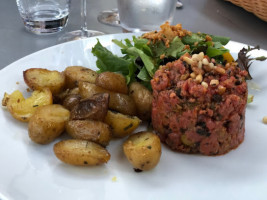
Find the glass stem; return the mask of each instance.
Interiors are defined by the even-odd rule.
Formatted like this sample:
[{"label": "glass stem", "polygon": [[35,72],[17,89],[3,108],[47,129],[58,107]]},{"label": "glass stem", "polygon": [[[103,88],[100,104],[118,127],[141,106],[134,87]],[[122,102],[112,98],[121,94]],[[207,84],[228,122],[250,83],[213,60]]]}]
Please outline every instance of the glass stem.
[{"label": "glass stem", "polygon": [[81,22],[82,26],[81,24],[82,37],[86,35],[87,27],[87,21],[86,23],[87,15],[87,9],[86,0],[81,0]]}]

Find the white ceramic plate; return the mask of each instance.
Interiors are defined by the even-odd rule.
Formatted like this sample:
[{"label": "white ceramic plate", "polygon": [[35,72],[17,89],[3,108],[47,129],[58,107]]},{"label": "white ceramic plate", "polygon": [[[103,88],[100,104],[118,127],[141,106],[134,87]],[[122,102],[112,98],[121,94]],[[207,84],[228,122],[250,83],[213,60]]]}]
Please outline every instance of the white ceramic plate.
[{"label": "white ceramic plate", "polygon": [[[5,109],[0,109],[0,200],[68,200],[111,199],[143,199],[147,200],[166,199],[196,200],[212,199],[216,200],[237,199],[247,200],[256,199],[266,199],[267,195],[267,126],[262,123],[263,116],[267,115],[267,82],[266,78],[267,72],[267,62],[255,62],[250,70],[255,82],[261,89],[260,91],[252,90],[248,92],[255,95],[254,102],[247,107],[245,140],[238,148],[223,156],[211,157],[196,155],[190,155],[173,152],[164,146],[160,163],[156,168],[147,172],[135,173],[122,152],[122,140],[112,141],[108,148],[112,158],[108,164],[96,167],[74,167],[62,163],[53,155],[53,145],[56,141],[48,145],[37,145],[30,141],[27,131],[27,124],[16,121]],[[96,44],[96,38],[86,40],[76,41],[55,46],[38,52],[21,59],[0,71],[0,92],[2,99],[4,92],[12,93],[16,88],[26,93],[26,86],[23,81],[22,70],[34,67],[61,70],[70,65],[81,65],[95,69],[96,58],[91,54],[91,48]],[[129,34],[118,34],[99,37],[101,43],[115,53],[120,53],[119,49],[110,40],[114,38],[121,39],[132,36]],[[227,46],[235,54],[245,45],[231,41]],[[266,51],[255,51],[253,55],[267,55]]]}]

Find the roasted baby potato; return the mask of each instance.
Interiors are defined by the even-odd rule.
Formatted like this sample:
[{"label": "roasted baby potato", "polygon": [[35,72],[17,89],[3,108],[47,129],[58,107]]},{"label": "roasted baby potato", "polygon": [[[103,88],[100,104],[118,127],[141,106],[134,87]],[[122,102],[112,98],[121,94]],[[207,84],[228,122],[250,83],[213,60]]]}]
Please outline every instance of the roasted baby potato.
[{"label": "roasted baby potato", "polygon": [[128,89],[125,77],[123,75],[116,73],[107,71],[107,72],[100,73],[96,79],[96,80],[95,84],[98,86],[111,91],[119,93],[128,94]]},{"label": "roasted baby potato", "polygon": [[106,117],[104,121],[106,123],[110,126],[112,131],[112,135],[115,137],[121,138],[126,136],[130,134],[138,127],[141,122],[141,121],[138,117],[126,115],[116,112],[112,111],[108,111]]},{"label": "roasted baby potato", "polygon": [[63,89],[65,84],[65,76],[61,73],[57,71],[51,71],[46,69],[38,68],[31,68],[23,72],[23,75],[25,83],[33,90],[41,90],[46,87],[49,88],[52,93],[52,94],[56,94],[60,93]]},{"label": "roasted baby potato", "polygon": [[33,91],[33,92],[29,98],[25,99],[22,93],[18,90],[14,91],[13,93],[9,95],[10,94],[5,93],[2,101],[2,105],[7,107],[8,110],[14,118],[23,122],[28,122],[31,117],[39,106],[48,105],[53,103],[51,91],[47,88],[45,88],[41,91],[37,91],[39,90]]},{"label": "roasted baby potato", "polygon": [[91,141],[99,144],[106,147],[111,139],[111,131],[109,125],[100,121],[88,120],[71,120],[66,123],[66,130],[68,134],[72,137],[76,139],[81,139]]},{"label": "roasted baby potato", "polygon": [[63,101],[62,105],[69,110],[72,110],[73,108],[74,107],[78,104],[80,103],[81,97],[79,94],[71,94],[67,96]]},{"label": "roasted baby potato", "polygon": [[109,102],[109,108],[111,109],[127,115],[132,115],[132,116],[136,115],[136,107],[133,99],[131,98],[127,95],[110,91],[91,83],[85,82],[80,82],[79,85],[79,90],[82,97],[83,98],[87,98],[93,96],[94,94],[101,93],[109,93],[110,97]]},{"label": "roasted baby potato", "polygon": [[76,95],[77,94],[78,96],[79,92],[79,88],[77,87],[72,89],[67,89],[59,93],[60,94],[53,95],[53,102],[56,104],[63,104],[63,103],[65,99],[66,98],[70,95],[74,95],[74,94]]},{"label": "roasted baby potato", "polygon": [[152,93],[144,86],[140,83],[136,82],[134,82],[130,84],[129,89],[129,96],[134,100],[137,110],[137,115],[140,119],[145,120],[149,120],[151,117],[152,102],[153,98]]},{"label": "roasted baby potato", "polygon": [[51,104],[53,105],[48,105],[37,108],[36,112],[32,116],[29,121],[28,128],[28,132],[29,136],[33,142],[40,144],[45,144],[49,143],[59,136],[64,130],[65,124],[68,120],[70,115],[70,112],[62,106],[57,104]]},{"label": "roasted baby potato", "polygon": [[94,95],[90,98],[83,99],[71,109],[71,117],[69,117],[73,120],[80,120],[87,119],[98,120],[103,121],[107,113],[109,100],[109,94],[107,93],[100,93]]},{"label": "roasted baby potato", "polygon": [[151,132],[140,132],[129,136],[129,138],[124,142],[123,147],[123,149],[124,153],[128,160],[132,165],[135,169],[144,170],[149,170],[155,167],[158,163],[160,159],[161,155],[161,145],[159,137],[155,134]]},{"label": "roasted baby potato", "polygon": [[54,145],[54,152],[57,158],[63,162],[68,164],[81,166],[94,165],[98,165],[103,164],[108,162],[110,158],[110,155],[107,150],[100,145],[90,141],[84,140],[74,139],[70,139],[68,140],[60,141]]},{"label": "roasted baby potato", "polygon": [[79,82],[82,81],[90,82],[91,83],[95,83],[96,79],[98,75],[96,72],[88,68],[80,66],[70,66],[65,69],[64,72],[66,79],[66,88],[73,89],[71,88],[77,87]]}]

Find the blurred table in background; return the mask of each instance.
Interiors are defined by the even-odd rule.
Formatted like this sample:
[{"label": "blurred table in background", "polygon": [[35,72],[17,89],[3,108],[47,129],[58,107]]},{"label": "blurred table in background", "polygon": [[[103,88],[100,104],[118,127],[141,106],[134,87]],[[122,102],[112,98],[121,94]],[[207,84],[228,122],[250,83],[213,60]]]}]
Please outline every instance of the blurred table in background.
[{"label": "blurred table in background", "polygon": [[[252,14],[243,9],[223,0],[182,0],[183,5],[184,5],[182,9],[177,9],[175,15],[173,24],[182,23],[183,27],[184,28],[194,32],[203,32],[218,35],[229,36],[233,40],[251,45],[255,45],[259,44],[263,49],[267,49],[267,23],[261,20]],[[81,24],[80,13],[80,0],[72,0],[71,10],[70,12],[68,24],[64,31],[56,34],[41,36],[35,35],[26,31],[19,15],[15,1],[11,0],[0,0],[0,69],[1,69],[22,57],[37,51],[57,44],[57,40],[63,33],[79,29]],[[88,14],[87,21],[89,29],[98,30],[109,34],[118,33],[122,33],[121,28],[102,24],[97,21],[97,16],[100,11],[111,9],[116,7],[116,0],[90,0],[88,3],[90,7]]]}]

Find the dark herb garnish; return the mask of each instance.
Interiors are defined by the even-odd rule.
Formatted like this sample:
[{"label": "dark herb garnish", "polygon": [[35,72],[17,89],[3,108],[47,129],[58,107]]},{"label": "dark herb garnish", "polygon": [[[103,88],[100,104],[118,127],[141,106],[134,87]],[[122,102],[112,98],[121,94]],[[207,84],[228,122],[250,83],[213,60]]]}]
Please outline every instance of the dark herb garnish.
[{"label": "dark herb garnish", "polygon": [[259,50],[260,50],[260,48],[259,45],[256,46],[252,48],[249,45],[247,49],[244,46],[243,50],[242,48],[238,54],[238,59],[235,61],[238,62],[238,65],[241,70],[245,70],[249,73],[248,74],[246,78],[247,80],[251,80],[252,78],[249,72],[249,69],[252,63],[251,61],[254,60],[263,61],[267,59],[267,57],[263,56],[258,57],[254,58],[251,58],[250,55],[247,55],[248,53],[249,52],[256,49]]}]

